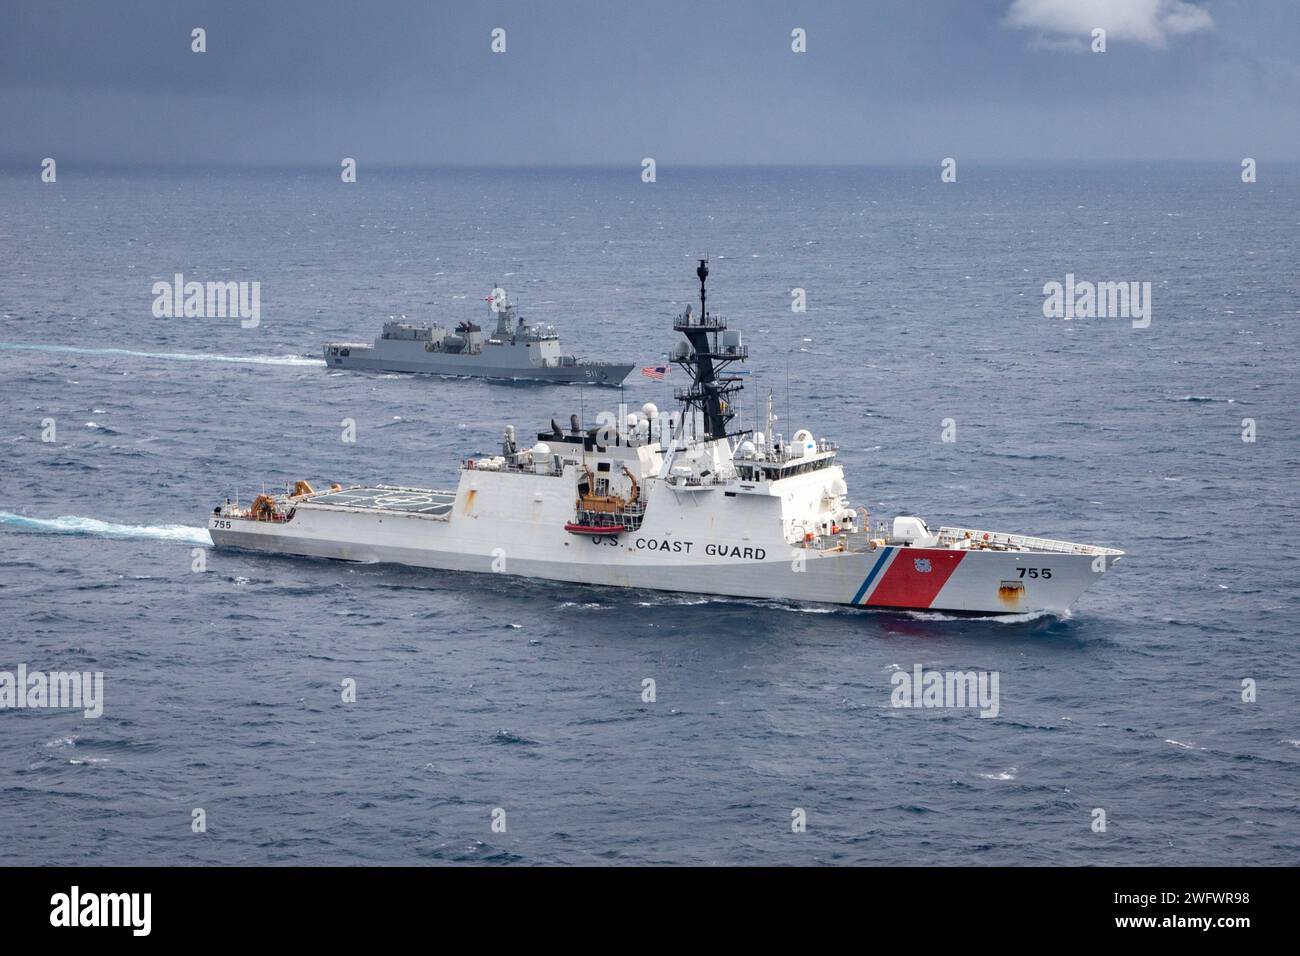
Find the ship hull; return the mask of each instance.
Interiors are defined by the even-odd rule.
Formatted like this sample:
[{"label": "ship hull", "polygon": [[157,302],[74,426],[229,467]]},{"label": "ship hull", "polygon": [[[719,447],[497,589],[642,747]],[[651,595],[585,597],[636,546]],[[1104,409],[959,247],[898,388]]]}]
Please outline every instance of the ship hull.
[{"label": "ship hull", "polygon": [[1084,554],[967,550],[889,545],[870,550],[827,551],[726,541],[704,542],[631,531],[614,537],[574,535],[551,527],[530,535],[503,528],[496,534],[467,525],[448,503],[448,514],[416,514],[303,506],[290,521],[277,524],[212,516],[208,526],[215,545],[275,554],[401,565],[432,570],[491,573],[560,582],[742,598],[820,603],[865,608],[993,615],[1064,611],[1113,564],[1115,559]]},{"label": "ship hull", "polygon": [[516,366],[449,357],[435,360],[422,359],[411,360],[389,357],[372,357],[356,353],[361,350],[353,348],[353,354],[345,357],[326,354],[326,362],[330,368],[363,371],[435,375],[449,377],[466,377],[505,381],[524,381],[557,384],[577,384],[618,387],[634,369],[632,364],[600,364],[596,363],[554,367]]}]

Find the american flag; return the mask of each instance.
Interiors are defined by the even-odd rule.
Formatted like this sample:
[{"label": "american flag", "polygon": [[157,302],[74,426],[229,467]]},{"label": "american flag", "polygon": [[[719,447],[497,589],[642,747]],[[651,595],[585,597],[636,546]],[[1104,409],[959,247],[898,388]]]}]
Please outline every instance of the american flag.
[{"label": "american flag", "polygon": [[657,366],[641,367],[641,374],[649,379],[658,380],[664,380],[670,368],[665,365],[655,365]]}]

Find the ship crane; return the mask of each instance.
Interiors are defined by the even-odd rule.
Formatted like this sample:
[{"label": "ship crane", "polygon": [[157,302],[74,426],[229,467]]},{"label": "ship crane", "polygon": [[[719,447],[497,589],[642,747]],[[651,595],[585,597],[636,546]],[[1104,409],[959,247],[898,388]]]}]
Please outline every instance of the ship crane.
[{"label": "ship crane", "polygon": [[615,494],[598,495],[594,493],[595,479],[590,467],[584,463],[582,467],[585,477],[585,491],[581,490],[577,502],[577,518],[565,524],[565,530],[574,534],[597,535],[614,535],[638,528],[645,508],[640,501],[640,487],[634,475],[625,465],[622,470],[630,482],[631,489],[628,498]]}]

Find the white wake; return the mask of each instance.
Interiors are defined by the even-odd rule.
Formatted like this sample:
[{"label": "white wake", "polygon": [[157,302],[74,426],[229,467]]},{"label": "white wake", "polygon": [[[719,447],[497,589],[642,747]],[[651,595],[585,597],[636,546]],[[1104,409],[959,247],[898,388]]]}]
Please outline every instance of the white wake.
[{"label": "white wake", "polygon": [[292,366],[325,366],[324,360],[298,356],[236,356],[201,353],[148,352],[114,348],[88,348],[69,346],[0,343],[0,349],[79,354],[98,356],[113,356],[175,361],[214,362]]},{"label": "white wake", "polygon": [[149,526],[117,524],[80,516],[63,516],[51,519],[34,518],[0,511],[0,525],[23,531],[48,534],[74,535],[112,539],[149,539],[209,546],[213,544],[206,528],[182,525],[165,525]]}]

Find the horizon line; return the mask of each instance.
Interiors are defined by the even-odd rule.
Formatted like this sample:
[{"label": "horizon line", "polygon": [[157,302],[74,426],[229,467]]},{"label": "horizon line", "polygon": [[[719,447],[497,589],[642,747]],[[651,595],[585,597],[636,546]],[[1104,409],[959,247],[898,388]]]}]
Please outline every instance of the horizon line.
[{"label": "horizon line", "polygon": [[[147,161],[93,158],[80,161],[55,158],[61,167],[130,170],[204,169],[261,171],[319,169],[338,170],[342,159],[318,162],[310,160],[255,162],[195,160]],[[562,161],[533,163],[392,161],[358,161],[358,168],[390,171],[435,169],[468,170],[641,170],[641,159],[621,163],[609,161],[593,162]],[[1175,158],[1038,159],[1012,158],[958,160],[959,165],[978,168],[1019,167],[1182,166],[1217,166],[1225,164],[1240,167],[1243,157]],[[939,166],[945,157],[934,160],[848,161],[818,162],[751,162],[681,163],[657,161],[657,169],[678,170],[761,169],[928,169]],[[39,170],[43,158],[34,155],[30,158],[0,157],[0,170]],[[1254,160],[1273,166],[1300,166],[1300,158],[1276,160],[1255,156]]]}]

